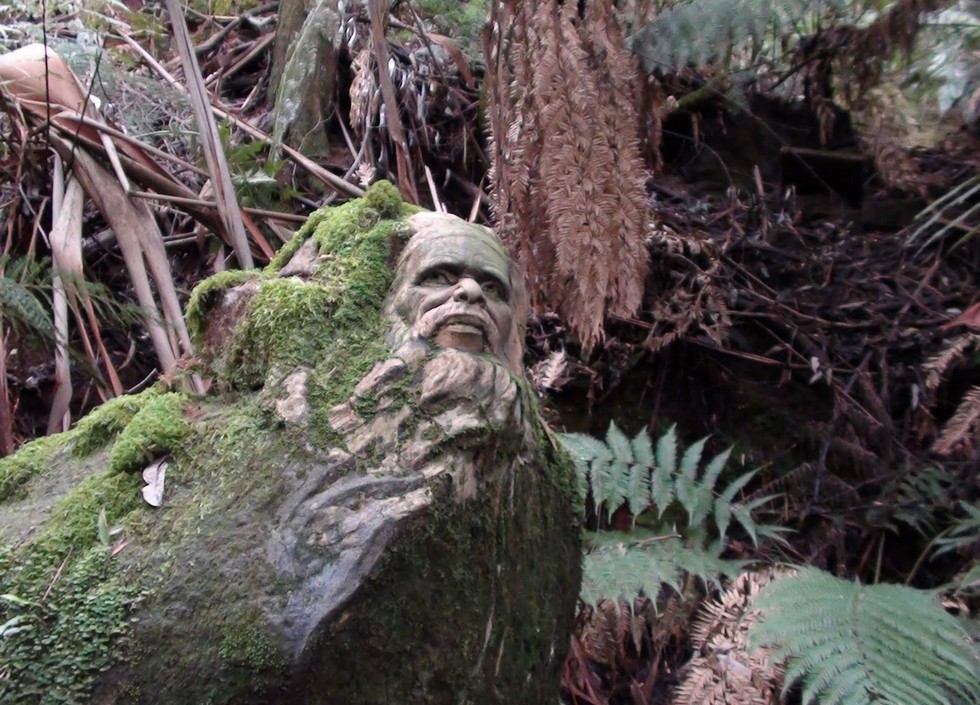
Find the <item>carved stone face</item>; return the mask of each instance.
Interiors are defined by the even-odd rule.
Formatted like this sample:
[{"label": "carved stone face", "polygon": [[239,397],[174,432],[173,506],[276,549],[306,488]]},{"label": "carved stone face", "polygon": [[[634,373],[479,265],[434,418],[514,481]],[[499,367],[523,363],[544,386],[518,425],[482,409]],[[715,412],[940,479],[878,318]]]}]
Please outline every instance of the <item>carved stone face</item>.
[{"label": "carved stone face", "polygon": [[443,348],[451,348],[470,353],[486,353],[499,358],[515,371],[520,370],[522,345],[521,334],[526,304],[522,282],[496,236],[486,228],[470,224],[452,216],[424,213],[411,218],[416,231],[401,257],[388,309],[405,327],[396,338],[427,342]]}]

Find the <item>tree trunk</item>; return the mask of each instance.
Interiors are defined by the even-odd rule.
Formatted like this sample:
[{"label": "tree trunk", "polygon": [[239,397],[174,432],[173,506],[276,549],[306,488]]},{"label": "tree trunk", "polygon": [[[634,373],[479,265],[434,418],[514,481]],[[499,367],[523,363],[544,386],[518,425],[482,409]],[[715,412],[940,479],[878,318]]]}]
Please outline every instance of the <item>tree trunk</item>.
[{"label": "tree trunk", "polygon": [[271,69],[269,95],[275,115],[275,138],[311,157],[324,156],[328,147],[326,124],[334,110],[338,50],[342,18],[338,0],[282,0]]}]

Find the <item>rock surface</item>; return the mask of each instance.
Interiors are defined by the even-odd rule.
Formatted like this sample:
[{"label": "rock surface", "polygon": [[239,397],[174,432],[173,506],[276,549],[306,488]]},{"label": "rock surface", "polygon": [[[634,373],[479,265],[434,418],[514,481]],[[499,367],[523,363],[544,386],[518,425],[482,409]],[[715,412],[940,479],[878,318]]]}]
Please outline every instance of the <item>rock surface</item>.
[{"label": "rock surface", "polygon": [[[30,628],[0,638],[0,701],[13,702],[190,703],[438,704],[555,702],[579,581],[579,540],[574,477],[537,415],[533,397],[518,368],[524,290],[490,232],[445,216],[413,212],[383,183],[359,201],[317,213],[263,275],[232,275],[198,288],[188,311],[215,388],[202,400],[155,389],[108,404],[61,438],[43,441],[0,463],[0,592],[17,597],[0,602],[0,622]],[[151,460],[169,458],[161,508],[142,502],[140,472]]]}]

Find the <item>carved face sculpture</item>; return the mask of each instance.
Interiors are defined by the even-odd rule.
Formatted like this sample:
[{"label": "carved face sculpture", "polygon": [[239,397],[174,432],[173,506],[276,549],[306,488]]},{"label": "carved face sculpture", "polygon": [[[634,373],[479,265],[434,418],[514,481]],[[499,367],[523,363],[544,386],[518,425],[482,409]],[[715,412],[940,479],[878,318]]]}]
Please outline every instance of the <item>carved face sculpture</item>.
[{"label": "carved face sculpture", "polygon": [[398,337],[472,353],[486,353],[497,357],[516,372],[521,366],[522,332],[526,306],[524,289],[519,275],[492,231],[443,214],[423,213],[412,217],[416,232],[402,254],[388,308],[406,327]]}]

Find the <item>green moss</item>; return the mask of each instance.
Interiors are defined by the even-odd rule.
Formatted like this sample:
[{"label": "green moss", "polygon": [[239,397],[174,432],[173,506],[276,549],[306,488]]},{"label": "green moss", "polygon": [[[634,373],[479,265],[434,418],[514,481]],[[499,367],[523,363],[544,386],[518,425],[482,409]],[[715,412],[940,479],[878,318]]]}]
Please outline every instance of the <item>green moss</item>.
[{"label": "green moss", "polygon": [[251,608],[236,617],[226,626],[219,648],[220,657],[229,664],[246,667],[257,670],[282,668],[286,660],[269,631],[269,627],[263,615],[257,609]]},{"label": "green moss", "polygon": [[86,703],[94,680],[109,666],[127,657],[126,636],[130,626],[131,612],[144,594],[143,588],[124,579],[117,559],[111,558],[109,548],[99,541],[99,515],[104,512],[109,525],[123,524],[143,507],[139,476],[104,471],[88,477],[59,499],[36,536],[15,550],[0,548],[0,605],[0,625],[14,618],[27,629],[0,639],[0,663],[7,677],[0,680],[0,700],[4,703]]},{"label": "green moss", "polygon": [[189,332],[193,339],[195,345],[200,345],[203,334],[203,322],[206,315],[215,298],[215,293],[237,286],[259,276],[258,272],[251,270],[229,270],[214,275],[198,284],[193,290],[187,304],[185,316]]},{"label": "green moss", "polygon": [[[402,218],[419,209],[404,205],[393,185],[382,181],[370,188],[364,198],[315,212],[292,240],[285,245],[266,271],[268,277],[249,302],[232,335],[229,351],[218,372],[222,379],[237,389],[258,389],[272,370],[285,372],[300,365],[312,368],[333,365],[322,375],[333,391],[321,396],[321,402],[339,401],[338,390],[354,388],[346,383],[362,367],[369,368],[382,353],[385,328],[380,316],[381,305],[393,278],[395,259],[409,231]],[[310,280],[270,276],[288,262],[305,240],[312,238],[323,258]],[[371,357],[324,363],[331,355],[330,349],[349,359],[349,350],[371,347]],[[337,385],[338,375],[345,383]]]},{"label": "green moss", "polygon": [[0,681],[0,700],[7,705],[26,703],[86,703],[95,679],[114,663],[127,657],[126,639],[133,609],[141,597],[140,589],[120,580],[118,570],[105,548],[100,545],[75,552],[76,559],[63,565],[47,563],[14,566],[8,553],[0,555],[0,581],[6,598],[0,601],[0,624],[16,619],[23,630],[0,638],[0,661],[4,674]]},{"label": "green moss", "polygon": [[0,503],[15,497],[24,484],[47,467],[52,459],[75,436],[74,431],[40,438],[24,445],[13,455],[0,459]]},{"label": "green moss", "polygon": [[98,541],[99,514],[104,511],[109,525],[121,524],[133,510],[142,509],[143,503],[141,493],[142,479],[137,475],[104,471],[84,479],[72,490],[57,502],[48,520],[28,547],[32,553],[48,556],[53,561],[63,559],[71,553],[86,549]]},{"label": "green moss", "polygon": [[188,404],[187,394],[170,392],[151,397],[133,417],[119,436],[110,453],[109,464],[110,470],[114,472],[123,472],[139,469],[155,456],[171,450],[185,438],[190,428],[184,413]]},{"label": "green moss", "polygon": [[157,397],[164,392],[162,387],[155,385],[137,394],[125,395],[108,400],[100,406],[78,421],[75,427],[76,433],[73,451],[76,456],[84,457],[104,447],[118,436],[150,399]]}]

